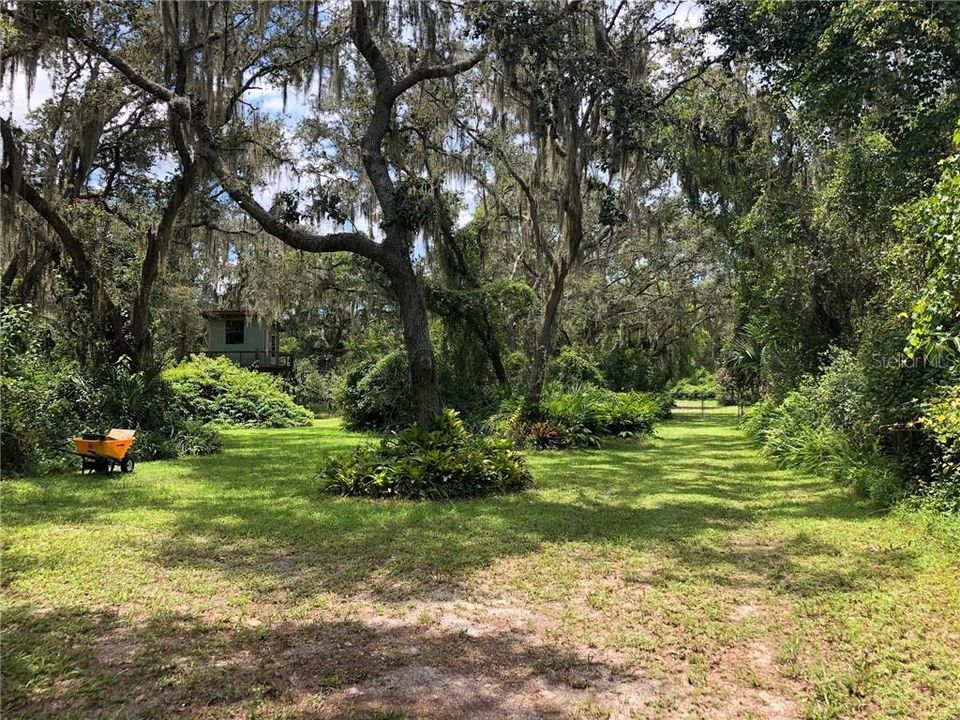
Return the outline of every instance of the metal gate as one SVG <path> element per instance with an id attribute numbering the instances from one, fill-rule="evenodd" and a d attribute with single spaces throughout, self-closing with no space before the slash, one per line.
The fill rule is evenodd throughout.
<path id="1" fill-rule="evenodd" d="M 743 417 L 745 406 L 741 405 L 719 405 L 716 400 L 692 400 L 677 399 L 672 409 L 673 416 L 694 417 L 704 419 L 708 416 L 722 415 Z"/>

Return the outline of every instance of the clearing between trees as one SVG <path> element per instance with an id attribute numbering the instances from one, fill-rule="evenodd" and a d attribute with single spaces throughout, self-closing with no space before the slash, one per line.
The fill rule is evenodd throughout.
<path id="1" fill-rule="evenodd" d="M 388 502 L 327 497 L 319 493 L 313 474 L 323 456 L 361 440 L 330 419 L 299 429 L 228 431 L 223 455 L 144 464 L 133 475 L 105 478 L 70 475 L 4 482 L 4 570 L 3 713 L 8 717 L 373 718 L 712 718 L 957 717 L 960 711 L 960 560 L 907 514 L 880 514 L 827 481 L 776 470 L 739 431 L 734 414 L 713 410 L 705 416 L 679 415 L 648 441 L 611 441 L 603 450 L 545 452 L 528 456 L 536 488 L 518 495 L 449 503 Z"/>

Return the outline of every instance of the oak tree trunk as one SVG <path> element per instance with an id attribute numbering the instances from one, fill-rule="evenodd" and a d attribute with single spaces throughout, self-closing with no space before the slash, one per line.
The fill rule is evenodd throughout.
<path id="1" fill-rule="evenodd" d="M 539 406 L 541 400 L 546 374 L 546 365 L 549 353 L 552 347 L 553 336 L 558 312 L 563 297 L 567 268 L 564 263 L 556 274 L 540 319 L 534 347 L 530 374 L 528 378 L 524 399 L 526 408 L 535 408 Z"/>
<path id="2" fill-rule="evenodd" d="M 429 331 L 429 324 L 426 304 L 422 287 L 408 258 L 403 258 L 392 278 L 392 285 L 397 298 L 402 326 L 405 349 L 408 362 L 411 393 L 414 401 L 417 422 L 424 426 L 429 425 L 441 409 L 438 377 L 434 353 Z"/>

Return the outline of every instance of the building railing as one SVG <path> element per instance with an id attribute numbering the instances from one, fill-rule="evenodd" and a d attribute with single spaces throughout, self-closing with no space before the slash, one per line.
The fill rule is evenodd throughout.
<path id="1" fill-rule="evenodd" d="M 210 357 L 226 357 L 238 365 L 252 369 L 257 369 L 272 372 L 292 373 L 294 369 L 294 357 L 288 353 L 274 353 L 258 350 L 237 350 L 211 351 L 207 350 L 205 354 Z"/>

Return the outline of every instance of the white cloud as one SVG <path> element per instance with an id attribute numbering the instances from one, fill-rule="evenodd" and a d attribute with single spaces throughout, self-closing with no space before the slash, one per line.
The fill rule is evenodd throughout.
<path id="1" fill-rule="evenodd" d="M 683 27 L 697 27 L 702 23 L 703 10 L 698 3 L 687 0 L 682 0 L 677 12 L 676 19 L 679 25 Z"/>
<path id="2" fill-rule="evenodd" d="M 292 86 L 288 87 L 286 107 L 284 107 L 282 87 L 270 83 L 254 88 L 245 93 L 245 99 L 266 114 L 277 117 L 285 116 L 294 122 L 298 122 L 307 114 L 310 92 L 302 93 Z"/>
<path id="3" fill-rule="evenodd" d="M 38 67 L 36 73 L 33 85 L 28 95 L 27 75 L 21 67 L 13 76 L 12 79 L 8 76 L 4 78 L 3 85 L 0 89 L 0 111 L 6 117 L 10 117 L 15 125 L 22 127 L 26 124 L 28 114 L 54 95 L 50 76 L 45 69 Z"/>

